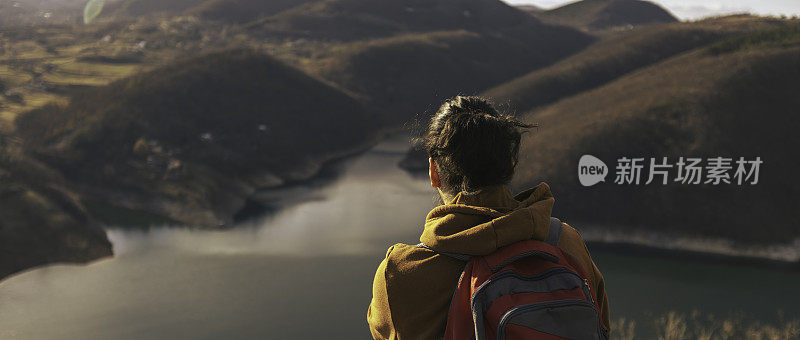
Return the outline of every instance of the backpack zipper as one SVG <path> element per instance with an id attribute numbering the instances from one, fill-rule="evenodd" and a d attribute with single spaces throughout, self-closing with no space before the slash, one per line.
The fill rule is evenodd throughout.
<path id="1" fill-rule="evenodd" d="M 513 277 L 527 281 L 539 281 L 554 275 L 564 273 L 574 275 L 583 283 L 582 288 L 587 300 L 594 301 L 589 288 L 588 280 L 571 270 L 563 267 L 556 267 L 547 270 L 539 274 L 531 276 L 518 274 L 512 271 L 504 271 L 497 274 L 486 281 L 475 291 L 470 300 L 470 305 L 474 306 L 473 299 L 491 283 L 497 280 L 508 277 Z"/>

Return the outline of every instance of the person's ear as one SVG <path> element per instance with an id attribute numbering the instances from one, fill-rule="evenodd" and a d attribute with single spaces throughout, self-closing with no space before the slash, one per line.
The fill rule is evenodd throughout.
<path id="1" fill-rule="evenodd" d="M 429 175 L 431 183 L 431 186 L 435 188 L 439 188 L 440 186 L 440 181 L 436 163 L 433 159 L 434 158 L 429 157 Z"/>

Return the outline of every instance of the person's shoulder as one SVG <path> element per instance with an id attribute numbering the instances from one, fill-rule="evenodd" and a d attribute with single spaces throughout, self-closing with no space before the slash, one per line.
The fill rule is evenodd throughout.
<path id="1" fill-rule="evenodd" d="M 442 270 L 449 271 L 444 269 L 457 268 L 463 271 L 464 262 L 445 256 L 437 254 L 435 251 L 418 246 L 399 243 L 391 246 L 387 251 L 386 256 L 386 270 L 390 277 L 399 274 L 408 277 L 415 277 L 419 275 L 429 275 Z"/>
<path id="2" fill-rule="evenodd" d="M 584 241 L 581 234 L 579 230 L 565 222 L 562 222 L 562 229 L 561 240 L 565 239 L 571 243 L 580 242 L 582 245 Z"/>
<path id="3" fill-rule="evenodd" d="M 587 261 L 591 258 L 584 240 L 579 230 L 566 223 L 562 223 L 562 232 L 558 243 L 558 247 L 575 257 L 583 261 Z"/>
<path id="4" fill-rule="evenodd" d="M 436 255 L 436 252 L 416 245 L 411 245 L 402 243 L 398 243 L 390 246 L 386 253 L 386 260 L 395 263 L 401 263 L 411 261 L 418 261 L 431 258 Z"/>
<path id="5" fill-rule="evenodd" d="M 387 260 L 390 259 L 398 259 L 408 255 L 410 253 L 416 252 L 417 250 L 422 248 L 415 245 L 410 245 L 402 243 L 396 243 L 388 248 L 386 252 L 386 256 Z"/>
<path id="6" fill-rule="evenodd" d="M 566 223 L 562 223 L 562 233 L 558 245 L 560 248 L 574 257 L 582 264 L 587 271 L 591 269 L 593 261 L 583 238 L 579 230 Z"/>

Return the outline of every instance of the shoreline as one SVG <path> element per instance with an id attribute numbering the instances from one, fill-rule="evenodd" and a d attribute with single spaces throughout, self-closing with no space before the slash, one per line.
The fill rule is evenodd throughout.
<path id="1" fill-rule="evenodd" d="M 666 259 L 700 261 L 711 264 L 748 266 L 786 271 L 800 271 L 800 239 L 796 239 L 792 243 L 778 244 L 746 244 L 738 243 L 728 239 L 682 235 L 673 235 L 656 232 L 634 231 L 625 231 L 621 229 L 613 229 L 590 225 L 590 228 L 581 228 L 581 234 L 590 250 L 604 252 L 628 255 L 635 255 Z"/>
<path id="2" fill-rule="evenodd" d="M 110 199 L 111 205 L 132 215 L 137 214 L 154 216 L 163 221 L 169 221 L 172 226 L 190 227 L 198 229 L 221 230 L 235 228 L 235 224 L 259 214 L 268 213 L 275 208 L 256 200 L 260 193 L 283 190 L 334 176 L 339 165 L 370 150 L 390 136 L 403 130 L 398 128 L 377 128 L 374 132 L 366 137 L 363 142 L 353 146 L 324 154 L 317 155 L 305 165 L 281 175 L 266 172 L 267 176 L 273 176 L 267 182 L 261 181 L 254 176 L 242 179 L 226 178 L 233 185 L 226 193 L 241 202 L 232 204 L 226 209 L 195 209 L 190 214 L 180 203 L 167 200 L 158 200 L 146 195 L 140 197 L 130 192 L 124 194 L 125 199 Z M 71 186 L 87 200 L 100 196 L 112 197 L 119 196 L 119 192 L 107 192 L 90 187 Z M 147 225 L 116 223 L 100 219 L 104 228 L 116 227 L 128 229 L 137 229 L 155 227 L 163 224 L 153 224 Z M 199 220 L 219 219 L 219 223 L 207 224 L 180 218 L 169 213 L 177 209 L 184 215 L 207 215 Z"/>
<path id="3" fill-rule="evenodd" d="M 635 231 L 631 233 L 587 224 L 578 223 L 577 225 L 586 226 L 581 232 L 587 245 L 593 250 L 628 255 L 637 255 L 669 259 L 690 260 L 699 260 L 707 263 L 741 265 L 765 267 L 772 269 L 796 271 L 800 270 L 800 239 L 796 240 L 794 247 L 790 244 L 772 245 L 749 245 L 735 244 L 731 241 L 719 238 L 690 237 L 683 235 L 668 235 L 655 232 Z M 281 208 L 281 204 L 271 204 L 260 199 L 274 192 L 302 185 L 317 183 L 324 185 L 325 181 L 335 180 L 338 170 L 342 164 L 370 150 L 380 143 L 405 131 L 402 127 L 380 129 L 367 141 L 350 149 L 331 154 L 318 162 L 312 171 L 306 172 L 305 176 L 294 176 L 277 185 L 258 187 L 247 197 L 242 207 L 233 214 L 235 223 L 224 227 L 211 229 L 223 230 L 236 228 L 235 224 L 273 212 Z M 795 247 L 795 254 L 789 257 L 779 251 L 764 248 L 776 247 L 785 249 Z M 416 173 L 397 165 L 411 175 Z M 107 225 L 105 229 L 113 226 Z"/>
<path id="4" fill-rule="evenodd" d="M 627 255 L 640 256 L 679 260 L 697 260 L 711 264 L 751 266 L 786 271 L 800 271 L 800 237 L 793 244 L 780 244 L 758 245 L 738 244 L 732 241 L 720 238 L 709 238 L 680 235 L 668 235 L 656 232 L 635 231 L 631 233 L 587 224 L 577 223 L 588 227 L 581 231 L 584 241 L 591 250 Z M 377 132 L 372 143 L 328 159 L 322 163 L 314 174 L 303 179 L 297 179 L 277 186 L 258 189 L 249 199 L 255 198 L 258 194 L 319 181 L 334 180 L 338 168 L 341 164 L 369 150 L 392 136 L 404 132 L 404 128 L 390 128 Z M 412 175 L 422 174 L 398 164 L 395 165 Z M 785 254 L 788 248 L 794 248 L 794 254 Z M 267 209 L 277 207 L 262 206 Z M 779 248 L 771 250 L 767 248 Z"/>
<path id="5" fill-rule="evenodd" d="M 369 151 L 388 139 L 405 131 L 402 127 L 379 128 L 368 140 L 363 143 L 337 153 L 333 153 L 317 161 L 312 170 L 304 175 L 281 179 L 281 182 L 275 185 L 255 187 L 252 193 L 246 197 L 241 207 L 232 214 L 233 222 L 230 226 L 218 228 L 218 230 L 236 228 L 236 224 L 255 218 L 270 214 L 279 209 L 280 204 L 272 205 L 265 202 L 263 198 L 273 193 L 299 186 L 316 183 L 322 185 L 335 179 L 341 166 L 348 161 Z"/>
<path id="6" fill-rule="evenodd" d="M 791 272 L 796 272 L 800 271 L 800 262 L 794 262 L 763 257 L 725 254 L 692 250 L 663 248 L 641 244 L 622 242 L 586 241 L 587 246 L 592 252 L 596 251 L 629 256 L 640 256 L 672 260 L 691 260 L 709 264 L 720 265 L 748 266 L 757 268 Z"/>

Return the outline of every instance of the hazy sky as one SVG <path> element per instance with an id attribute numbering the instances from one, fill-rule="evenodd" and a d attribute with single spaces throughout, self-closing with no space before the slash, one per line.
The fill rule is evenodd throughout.
<path id="1" fill-rule="evenodd" d="M 800 0 L 719 0 L 701 1 L 679 0 L 655 0 L 654 2 L 669 10 L 680 19 L 694 19 L 712 15 L 746 12 L 765 15 L 779 15 L 783 14 L 789 16 L 800 15 Z M 551 8 L 573 1 L 567 0 L 504 0 L 512 4 L 533 4 L 545 8 Z"/>

